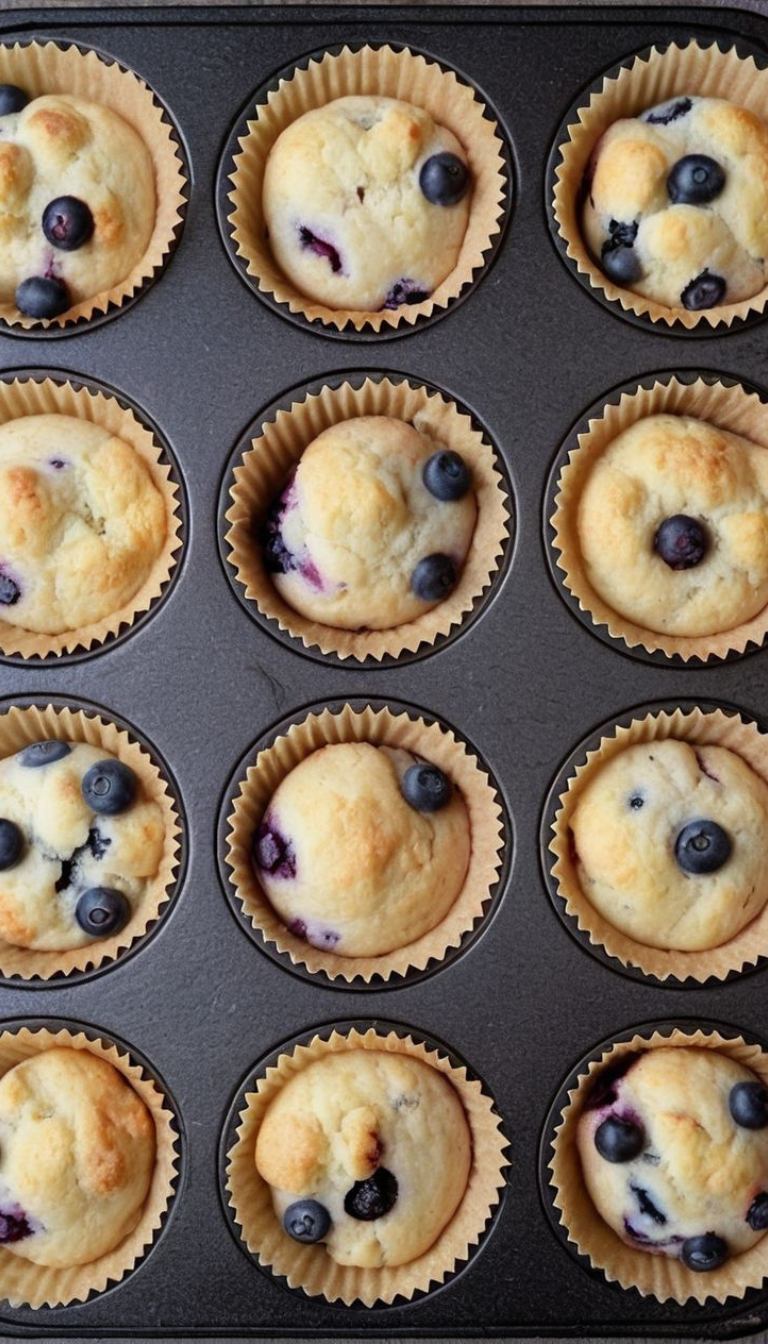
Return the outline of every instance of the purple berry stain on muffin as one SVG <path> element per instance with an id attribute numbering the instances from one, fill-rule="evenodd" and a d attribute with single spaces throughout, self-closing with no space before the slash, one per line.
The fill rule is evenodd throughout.
<path id="1" fill-rule="evenodd" d="M 21 595 L 21 589 L 18 583 L 8 572 L 4 566 L 0 563 L 0 606 L 12 606 L 17 603 Z"/>
<path id="2" fill-rule="evenodd" d="M 310 250 L 318 256 L 327 258 L 334 274 L 342 272 L 342 260 L 337 248 L 331 243 L 321 238 L 306 226 L 300 224 L 298 228 L 300 241 L 302 247 Z"/>
<path id="3" fill-rule="evenodd" d="M 65 459 L 59 458 L 50 458 L 48 465 L 50 466 L 55 470 L 61 470 L 69 465 Z"/>
<path id="4" fill-rule="evenodd" d="M 4 1209 L 0 1208 L 0 1244 L 6 1244 L 19 1241 L 33 1235 L 33 1228 L 28 1220 L 27 1216 L 17 1203 Z"/>
<path id="5" fill-rule="evenodd" d="M 425 288 L 420 282 L 407 278 L 402 278 L 395 283 L 388 292 L 380 311 L 396 309 L 403 305 L 411 305 L 421 303 L 430 297 L 431 291 Z"/>
<path id="6" fill-rule="evenodd" d="M 650 124 L 665 125 L 686 115 L 692 107 L 692 101 L 690 97 L 684 97 L 660 105 L 641 114 L 640 119 Z"/>
<path id="7" fill-rule="evenodd" d="M 295 856 L 291 842 L 281 834 L 273 819 L 268 817 L 261 824 L 257 833 L 254 849 L 254 853 L 257 865 L 274 876 L 290 879 L 296 877 L 297 869 Z"/>

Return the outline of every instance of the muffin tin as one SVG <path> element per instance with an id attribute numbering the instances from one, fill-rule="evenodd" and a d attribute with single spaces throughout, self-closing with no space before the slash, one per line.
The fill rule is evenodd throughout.
<path id="1" fill-rule="evenodd" d="M 538 1159 L 549 1141 L 548 1112 L 576 1064 L 599 1043 L 648 1022 L 722 1025 L 731 1034 L 767 1037 L 764 967 L 716 986 L 662 986 L 620 973 L 571 938 L 547 898 L 538 857 L 544 800 L 563 761 L 597 726 L 650 702 L 729 703 L 760 719 L 768 680 L 766 652 L 698 668 L 629 657 L 582 625 L 555 587 L 541 523 L 547 475 L 572 425 L 615 388 L 666 371 L 708 370 L 764 386 L 766 329 L 761 321 L 709 336 L 706 347 L 618 316 L 568 274 L 549 235 L 547 163 L 561 120 L 597 77 L 633 51 L 676 38 L 744 42 L 768 62 L 768 18 L 722 9 L 287 8 L 16 11 L 2 19 L 1 40 L 45 36 L 106 51 L 145 78 L 169 110 L 190 164 L 191 188 L 184 234 L 169 265 L 137 304 L 108 322 L 33 340 L 2 333 L 0 374 L 28 367 L 113 384 L 156 423 L 177 464 L 188 498 L 184 551 L 175 581 L 156 610 L 125 637 L 76 660 L 0 661 L 0 698 L 86 701 L 137 727 L 172 770 L 187 821 L 186 871 L 177 897 L 145 946 L 85 982 L 0 987 L 0 1020 L 80 1022 L 124 1042 L 164 1080 L 178 1110 L 184 1177 L 159 1242 L 122 1284 L 76 1307 L 33 1310 L 0 1305 L 0 1333 L 32 1337 L 317 1336 L 620 1336 L 732 1338 L 768 1325 L 768 1290 L 723 1305 L 661 1304 L 613 1286 L 565 1251 L 550 1227 L 551 1195 Z M 488 274 L 440 319 L 393 341 L 334 338 L 288 321 L 254 296 L 232 267 L 216 224 L 217 169 L 239 110 L 276 73 L 311 51 L 364 41 L 410 44 L 451 66 L 486 94 L 507 138 L 515 190 L 507 231 Z M 415 659 L 368 667 L 309 656 L 295 642 L 272 638 L 240 607 L 218 552 L 219 482 L 244 429 L 293 388 L 362 369 L 435 384 L 476 415 L 506 465 L 515 505 L 515 541 L 489 595 L 461 635 Z M 233 773 L 249 747 L 313 703 L 368 700 L 403 703 L 456 729 L 487 762 L 510 817 L 504 883 L 479 937 L 428 975 L 361 992 L 290 972 L 248 938 L 220 888 L 216 827 Z M 389 1024 L 441 1042 L 488 1085 L 512 1145 L 508 1190 L 476 1254 L 445 1285 L 410 1303 L 361 1311 L 310 1300 L 256 1269 L 232 1233 L 220 1196 L 225 1127 L 242 1084 L 282 1043 L 349 1020 Z"/>

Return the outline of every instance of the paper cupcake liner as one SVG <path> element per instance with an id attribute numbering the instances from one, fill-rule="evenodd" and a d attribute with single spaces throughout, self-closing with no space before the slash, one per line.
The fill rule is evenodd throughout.
<path id="1" fill-rule="evenodd" d="M 649 416 L 661 413 L 699 418 L 768 450 L 768 406 L 753 392 L 740 385 L 730 386 L 720 382 L 711 383 L 699 378 L 688 384 L 673 376 L 622 394 L 617 404 L 606 403 L 600 415 L 590 419 L 586 431 L 578 435 L 578 447 L 571 452 L 560 474 L 552 519 L 558 570 L 564 571 L 560 581 L 597 626 L 604 626 L 613 638 L 622 640 L 630 650 L 640 646 L 648 653 L 661 652 L 667 656 L 691 660 L 722 659 L 745 652 L 749 646 L 763 645 L 768 634 L 768 606 L 750 620 L 709 636 L 681 636 L 655 632 L 631 621 L 607 605 L 590 583 L 579 546 L 577 519 L 580 498 L 590 472 L 604 451 L 626 429 Z"/>
<path id="2" fill-rule="evenodd" d="M 255 603 L 259 612 L 310 649 L 357 661 L 396 658 L 447 637 L 474 610 L 494 580 L 510 537 L 511 499 L 492 450 L 467 413 L 443 395 L 423 385 L 369 377 L 358 387 L 347 381 L 304 396 L 267 423 L 232 472 L 233 481 L 224 500 L 225 520 L 230 526 L 224 538 L 226 558 L 247 600 Z M 387 416 L 409 422 L 434 441 L 460 453 L 471 468 L 478 510 L 474 534 L 456 588 L 441 603 L 413 620 L 385 630 L 353 631 L 335 628 L 302 616 L 281 598 L 265 567 L 262 550 L 254 540 L 262 520 L 307 446 L 326 428 L 358 416 Z"/>
<path id="3" fill-rule="evenodd" d="M 154 485 L 164 500 L 167 521 L 165 542 L 148 576 L 129 602 L 98 622 L 54 635 L 37 633 L 0 619 L 0 657 L 43 658 L 88 651 L 106 643 L 129 629 L 139 616 L 157 604 L 166 590 L 179 560 L 182 547 L 181 491 L 164 452 L 151 430 L 130 407 L 122 405 L 118 397 L 110 392 L 48 377 L 27 374 L 0 382 L 0 426 L 27 415 L 60 414 L 97 424 L 129 444 L 147 467 Z"/>
<path id="4" fill-rule="evenodd" d="M 296 69 L 255 108 L 256 118 L 247 122 L 246 132 L 238 141 L 229 176 L 231 210 L 224 229 L 226 246 L 244 263 L 247 275 L 254 278 L 260 291 L 295 314 L 338 330 L 385 332 L 402 324 L 412 325 L 447 307 L 474 281 L 500 231 L 509 185 L 509 173 L 498 128 L 476 90 L 460 80 L 455 73 L 412 51 L 366 45 L 354 51 L 350 46 L 305 58 L 308 65 Z M 269 250 L 262 206 L 262 183 L 268 153 L 283 130 L 307 112 L 342 96 L 367 94 L 405 100 L 428 111 L 436 123 L 449 127 L 466 151 L 473 178 L 473 194 L 466 234 L 454 269 L 424 302 L 376 312 L 329 308 L 300 293 L 280 271 Z"/>
<path id="5" fill-rule="evenodd" d="M 550 869 L 566 911 L 594 945 L 600 947 L 626 967 L 633 967 L 661 981 L 690 979 L 701 984 L 711 978 L 721 980 L 754 965 L 768 953 L 768 904 L 747 926 L 721 946 L 703 951 L 665 950 L 644 945 L 615 928 L 590 903 L 579 882 L 577 863 L 572 847 L 570 821 L 582 791 L 596 770 L 629 746 L 672 738 L 694 745 L 718 745 L 734 752 L 768 783 L 768 739 L 755 724 L 719 708 L 706 711 L 696 708 L 686 711 L 680 709 L 650 713 L 626 726 L 617 725 L 574 771 L 560 797 L 551 830 L 550 853 L 555 857 Z"/>
<path id="6" fill-rule="evenodd" d="M 500 1201 L 505 1182 L 505 1152 L 508 1146 L 493 1101 L 480 1084 L 438 1050 L 392 1030 L 385 1034 L 371 1027 L 365 1031 L 334 1029 L 328 1037 L 319 1036 L 283 1055 L 256 1081 L 256 1092 L 246 1092 L 237 1130 L 237 1141 L 227 1154 L 226 1194 L 243 1242 L 261 1266 L 286 1279 L 289 1287 L 348 1306 L 357 1301 L 370 1308 L 376 1303 L 390 1304 L 397 1298 L 409 1299 L 443 1282 L 475 1248 Z M 374 1269 L 336 1264 L 322 1245 L 300 1245 L 287 1236 L 274 1212 L 269 1188 L 257 1171 L 254 1158 L 257 1135 L 267 1107 L 284 1085 L 299 1071 L 322 1056 L 357 1049 L 402 1053 L 428 1064 L 447 1076 L 460 1098 L 471 1133 L 472 1162 L 466 1191 L 456 1213 L 429 1250 L 405 1265 Z"/>
<path id="7" fill-rule="evenodd" d="M 594 148 L 607 129 L 621 118 L 634 117 L 649 108 L 682 93 L 719 98 L 747 108 L 768 123 L 768 70 L 759 68 L 752 54 L 741 56 L 733 47 L 723 52 L 717 45 L 703 46 L 692 40 L 684 46 L 672 44 L 629 59 L 616 75 L 606 76 L 599 91 L 591 94 L 588 103 L 578 109 L 578 120 L 566 126 L 567 139 L 558 146 L 560 162 L 556 168 L 552 208 L 560 236 L 567 245 L 566 253 L 583 277 L 608 300 L 617 302 L 626 313 L 670 326 L 677 324 L 689 331 L 701 325 L 730 327 L 735 321 L 762 313 L 768 300 L 768 285 L 752 298 L 699 311 L 689 311 L 682 306 L 669 308 L 614 284 L 590 256 L 581 233 L 582 181 Z"/>
<path id="8" fill-rule="evenodd" d="M 0 320 L 15 330 L 42 329 L 51 333 L 99 318 L 137 296 L 162 271 L 180 235 L 188 189 L 186 171 L 177 134 L 159 100 L 144 81 L 113 59 L 78 45 L 63 46 L 54 41 L 23 41 L 0 46 L 0 83 L 18 84 L 33 98 L 48 94 L 70 95 L 102 104 L 118 114 L 141 136 L 151 156 L 155 173 L 156 207 L 155 227 L 144 255 L 120 283 L 68 309 L 62 316 L 43 320 L 23 316 L 13 304 L 0 304 Z"/>
<path id="9" fill-rule="evenodd" d="M 0 940 L 0 978 L 45 981 L 103 968 L 114 962 L 145 935 L 161 916 L 174 891 L 180 871 L 182 833 L 177 803 L 158 766 L 146 750 L 125 730 L 96 713 L 70 708 L 58 708 L 45 703 L 0 709 L 0 761 L 31 743 L 54 738 L 103 748 L 131 767 L 139 782 L 141 795 L 157 804 L 161 811 L 165 833 L 164 845 L 158 873 L 148 883 L 144 894 L 125 927 L 110 938 L 101 939 L 82 947 L 59 951 L 23 948 Z"/>
<path id="10" fill-rule="evenodd" d="M 69 1048 L 87 1051 L 112 1065 L 126 1080 L 145 1103 L 154 1122 L 156 1138 L 155 1166 L 147 1198 L 134 1228 L 112 1251 L 87 1264 L 63 1268 L 41 1266 L 16 1256 L 0 1245 L 0 1297 L 14 1307 L 63 1307 L 76 1302 L 81 1302 L 119 1282 L 136 1266 L 158 1238 L 174 1195 L 179 1173 L 178 1136 L 174 1111 L 157 1081 L 123 1049 L 107 1037 L 95 1036 L 90 1031 L 10 1026 L 0 1034 L 0 1077 L 22 1061 L 51 1048 Z"/>
<path id="11" fill-rule="evenodd" d="M 496 792 L 476 757 L 448 728 L 384 708 L 355 710 L 348 704 L 334 712 L 329 709 L 309 714 L 261 752 L 242 778 L 227 821 L 225 861 L 236 903 L 267 944 L 288 955 L 293 964 L 347 983 L 361 978 L 367 985 L 375 976 L 385 980 L 424 969 L 429 962 L 442 960 L 450 949 L 456 948 L 484 916 L 499 877 L 503 845 L 502 814 Z M 446 915 L 435 927 L 410 944 L 379 956 L 347 957 L 318 949 L 290 932 L 269 901 L 257 877 L 252 858 L 253 838 L 279 784 L 301 761 L 325 745 L 344 742 L 367 742 L 408 750 L 439 766 L 452 780 L 466 805 L 470 826 L 471 854 L 464 884 Z"/>
<path id="12" fill-rule="evenodd" d="M 693 1272 L 678 1260 L 637 1250 L 625 1244 L 598 1214 L 585 1187 L 575 1134 L 593 1078 L 609 1063 L 613 1064 L 627 1054 L 663 1047 L 710 1049 L 728 1056 L 753 1071 L 768 1087 L 768 1054 L 760 1046 L 748 1044 L 741 1036 L 725 1037 L 715 1030 L 674 1031 L 669 1032 L 657 1030 L 611 1045 L 580 1074 L 564 1108 L 552 1142 L 553 1157 L 549 1165 L 555 1205 L 570 1242 L 610 1281 L 665 1302 L 671 1299 L 682 1305 L 693 1299 L 702 1306 L 709 1298 L 721 1303 L 732 1297 L 742 1298 L 750 1288 L 759 1288 L 768 1274 L 765 1239 L 761 1239 L 752 1248 L 730 1259 L 723 1267 L 708 1273 Z"/>

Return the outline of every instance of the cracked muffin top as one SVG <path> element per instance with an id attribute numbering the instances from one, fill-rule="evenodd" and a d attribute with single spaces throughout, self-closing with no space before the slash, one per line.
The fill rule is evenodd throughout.
<path id="1" fill-rule="evenodd" d="M 164 828 L 160 806 L 146 798 L 134 770 L 102 748 L 55 739 L 31 744 L 0 762 L 0 938 L 16 946 L 52 951 L 81 947 L 119 932 L 132 918 L 160 865 L 164 842 Z"/>
<path id="2" fill-rule="evenodd" d="M 412 424 L 386 416 L 355 417 L 324 430 L 304 451 L 284 490 L 268 511 L 265 532 L 266 563 L 278 593 L 299 614 L 329 626 L 345 629 L 388 629 L 415 619 L 449 595 L 458 581 L 472 539 L 478 510 L 470 470 L 461 455 L 441 447 Z"/>
<path id="3" fill-rule="evenodd" d="M 302 1243 L 323 1242 L 329 1255 L 340 1264 L 374 1268 L 405 1264 L 428 1250 L 455 1213 L 466 1188 L 471 1162 L 471 1136 L 462 1104 L 450 1081 L 434 1067 L 404 1054 L 354 1049 L 312 1061 L 288 1081 L 266 1110 L 257 1138 L 255 1158 L 258 1172 L 271 1188 L 273 1205 L 286 1233 Z"/>
<path id="4" fill-rule="evenodd" d="M 50 319 L 122 282 L 145 254 L 154 229 L 156 206 L 154 164 L 142 138 L 122 117 L 106 106 L 69 95 L 47 95 L 29 100 L 24 90 L 8 85 L 0 87 L 0 302 L 13 303 L 28 317 Z"/>
<path id="5" fill-rule="evenodd" d="M 463 887 L 469 863 L 471 839 L 468 812 L 462 796 L 440 769 L 407 751 L 363 742 L 331 744 L 312 753 L 291 770 L 274 793 L 253 842 L 256 873 L 272 905 L 291 932 L 316 947 L 343 956 L 377 956 L 409 944 L 441 922 Z"/>
<path id="6" fill-rule="evenodd" d="M 76 629 L 98 622 L 121 609 L 140 590 L 164 546 L 167 528 L 166 505 L 143 460 L 131 446 L 99 425 L 63 414 L 24 416 L 0 427 L 0 618 L 23 629 L 50 635 Z"/>
<path id="7" fill-rule="evenodd" d="M 663 949 L 691 951 L 718 947 L 736 935 L 762 910 L 768 898 L 768 784 L 739 756 L 725 747 L 691 744 L 671 738 L 629 746 L 593 769 L 581 790 L 569 823 L 580 885 L 588 901 L 613 926 L 642 944 Z"/>
<path id="8" fill-rule="evenodd" d="M 301 293 L 331 308 L 373 312 L 424 301 L 456 266 L 469 217 L 471 177 L 464 148 L 448 129 L 435 123 L 427 111 L 392 98 L 348 95 L 304 114 L 281 133 L 268 156 L 263 187 L 263 205 L 271 249 L 280 268 Z"/>
<path id="9" fill-rule="evenodd" d="M 596 1210 L 621 1239 L 636 1250 L 678 1258 L 693 1272 L 709 1272 L 759 1241 L 768 1226 L 768 1092 L 754 1073 L 737 1061 L 712 1049 L 658 1047 L 626 1056 L 597 1075 L 578 1125 L 577 1143 L 586 1185 Z"/>
<path id="10" fill-rule="evenodd" d="M 722 99 L 680 95 L 635 117 L 616 121 L 596 145 L 585 179 L 584 234 L 591 253 L 607 276 L 617 284 L 667 307 L 697 311 L 750 298 L 762 290 L 768 277 L 768 127 L 752 112 Z"/>
<path id="11" fill-rule="evenodd" d="M 10 1069 L 0 1081 L 0 1244 L 9 1252 L 43 1266 L 64 1267 L 89 1263 L 116 1247 L 136 1226 L 149 1190 L 155 1156 L 155 1128 L 148 1109 L 132 1087 L 110 1063 L 82 1049 L 53 1048 L 30 1057 Z"/>

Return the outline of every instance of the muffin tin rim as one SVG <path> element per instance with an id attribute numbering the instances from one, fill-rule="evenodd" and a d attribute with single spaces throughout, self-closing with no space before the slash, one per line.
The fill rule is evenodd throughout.
<path id="1" fill-rule="evenodd" d="M 309 1044 L 316 1038 L 327 1039 L 336 1032 L 347 1035 L 356 1030 L 362 1034 L 373 1028 L 380 1036 L 393 1032 L 403 1039 L 409 1038 L 444 1056 L 453 1069 L 465 1070 L 468 1080 L 478 1082 L 484 1095 L 490 1100 L 492 1112 L 498 1121 L 505 1155 L 500 1173 L 503 1183 L 497 1188 L 497 1202 L 475 1245 L 470 1247 L 467 1257 L 438 1284 L 426 1291 L 417 1291 L 405 1302 L 397 1300 L 368 1307 L 358 1300 L 349 1304 L 323 1301 L 323 1305 L 339 1313 L 376 1313 L 381 1315 L 432 1300 L 439 1294 L 448 1290 L 472 1268 L 501 1221 L 510 1187 L 512 1160 L 508 1155 L 512 1146 L 508 1137 L 506 1121 L 490 1085 L 454 1048 L 435 1035 L 400 1020 L 377 1016 L 371 1018 L 357 1017 L 325 1020 L 286 1038 L 259 1057 L 242 1077 L 227 1102 L 217 1145 L 217 1189 L 224 1220 L 235 1242 L 252 1266 L 290 1295 L 309 1303 L 316 1303 L 318 1299 L 306 1293 L 301 1287 L 293 1288 L 270 1266 L 263 1265 L 257 1253 L 249 1250 L 238 1227 L 227 1187 L 228 1175 L 228 1152 L 236 1141 L 241 1115 L 245 1108 L 245 1094 L 254 1091 L 257 1083 L 284 1053 Z"/>
<path id="2" fill-rule="evenodd" d="M 190 848 L 190 831 L 187 813 L 178 781 L 162 753 L 146 735 L 120 714 L 94 701 L 60 692 L 36 692 L 12 694 L 0 697 L 0 718 L 8 709 L 36 707 L 76 710 L 89 718 L 100 717 L 113 724 L 131 738 L 148 754 L 170 794 L 179 825 L 177 871 L 155 921 L 122 952 L 102 965 L 86 971 L 57 972 L 47 980 L 34 976 L 27 979 L 19 975 L 10 977 L 0 976 L 0 988 L 25 991 L 44 991 L 70 988 L 98 978 L 122 966 L 126 961 L 139 953 L 162 932 L 177 907 L 188 877 Z"/>
<path id="3" fill-rule="evenodd" d="M 176 453 L 167 434 L 135 398 L 113 385 L 97 377 L 47 365 L 25 366 L 0 370 L 0 384 L 31 382 L 39 384 L 50 381 L 59 386 L 67 385 L 115 400 L 122 409 L 130 411 L 141 426 L 149 433 L 158 449 L 159 464 L 169 467 L 170 478 L 176 488 L 177 497 L 172 516 L 178 523 L 178 543 L 171 572 L 158 597 L 115 635 L 86 648 L 59 654 L 52 652 L 45 655 L 0 654 L 0 664 L 43 671 L 84 662 L 109 653 L 146 628 L 147 624 L 163 609 L 172 596 L 185 568 L 190 547 L 191 513 L 188 487 Z"/>
<path id="4" fill-rule="evenodd" d="M 395 369 L 351 367 L 316 375 L 286 389 L 256 413 L 240 433 L 225 461 L 215 499 L 217 548 L 220 562 L 230 588 L 238 604 L 251 621 L 280 644 L 302 657 L 340 671 L 373 672 L 407 666 L 427 659 L 463 637 L 489 611 L 507 582 L 517 554 L 519 537 L 517 491 L 513 470 L 495 437 L 475 410 L 441 385 L 420 376 Z M 347 383 L 358 388 L 367 380 L 374 382 L 389 381 L 434 393 L 468 417 L 492 453 L 494 466 L 501 479 L 498 487 L 503 493 L 508 514 L 506 534 L 501 544 L 501 557 L 486 586 L 464 618 L 444 636 L 438 636 L 433 643 L 421 642 L 415 651 L 375 659 L 368 655 L 361 660 L 351 656 L 343 659 L 335 652 L 323 653 L 317 645 L 306 646 L 300 637 L 280 628 L 277 618 L 263 615 L 255 600 L 247 597 L 230 558 L 226 513 L 231 505 L 230 492 L 234 479 L 234 471 L 266 425 L 274 422 L 279 414 L 327 387 L 335 390 Z"/>
<path id="5" fill-rule="evenodd" d="M 558 891 L 558 882 L 551 872 L 556 860 L 549 848 L 560 797 L 564 793 L 578 766 L 583 764 L 588 753 L 598 747 L 601 740 L 615 735 L 617 729 L 652 714 L 697 709 L 704 713 L 721 711 L 756 727 L 761 734 L 768 736 L 768 719 L 725 698 L 687 695 L 643 702 L 628 709 L 617 711 L 582 737 L 561 762 L 547 789 L 541 810 L 538 832 L 539 865 L 544 887 L 558 921 L 583 952 L 591 956 L 609 970 L 632 980 L 660 990 L 714 992 L 742 979 L 756 975 L 768 965 L 768 949 L 755 963 L 731 972 L 723 979 L 710 976 L 704 982 L 687 977 L 684 981 L 673 975 L 663 980 L 632 965 L 624 965 L 601 944 L 592 941 L 587 931 L 579 928 L 577 918 L 565 909 L 565 899 Z"/>
<path id="6" fill-rule="evenodd" d="M 547 474 L 544 490 L 541 524 L 542 545 L 549 577 L 560 598 L 573 616 L 591 636 L 624 657 L 653 666 L 697 672 L 717 668 L 752 657 L 768 647 L 768 632 L 761 643 L 749 642 L 744 650 L 730 650 L 723 658 L 711 653 L 705 659 L 697 655 L 685 659 L 680 653 L 668 654 L 660 649 L 650 651 L 641 644 L 631 647 L 622 636 L 611 634 L 604 622 L 597 622 L 591 612 L 582 608 L 578 597 L 566 587 L 564 570 L 558 565 L 562 553 L 556 543 L 551 520 L 556 508 L 555 498 L 559 491 L 559 479 L 572 454 L 579 449 L 579 436 L 588 431 L 590 420 L 601 419 L 607 405 L 618 405 L 623 395 L 631 395 L 659 384 L 666 386 L 674 379 L 688 387 L 700 380 L 710 386 L 720 384 L 756 395 L 768 410 L 768 387 L 742 376 L 708 368 L 686 367 L 659 370 L 636 376 L 612 387 L 592 403 L 571 425 L 558 447 Z"/>
<path id="7" fill-rule="evenodd" d="M 161 120 L 169 127 L 174 148 L 184 181 L 183 196 L 179 206 L 179 219 L 174 227 L 162 265 L 129 295 L 119 303 L 110 302 L 105 312 L 96 317 L 81 317 L 58 326 L 46 328 L 38 321 L 28 329 L 0 317 L 0 335 L 28 339 L 54 339 L 81 334 L 104 325 L 131 308 L 165 275 L 181 242 L 191 201 L 194 181 L 191 158 L 187 141 L 176 118 L 167 103 L 158 93 L 152 83 L 131 66 L 126 65 L 117 57 L 98 46 L 85 43 L 76 38 L 57 36 L 55 32 L 35 30 L 30 36 L 22 33 L 14 38 L 13 34 L 19 30 L 12 28 L 8 29 L 0 28 L 0 47 L 10 45 L 23 47 L 51 42 L 62 51 L 74 47 L 84 55 L 92 51 L 107 66 L 115 65 L 123 72 L 134 76 L 145 86 L 161 113 Z"/>
<path id="8" fill-rule="evenodd" d="M 349 38 L 302 53 L 275 71 L 254 90 L 240 107 L 220 143 L 214 182 L 214 207 L 219 238 L 226 256 L 244 285 L 273 312 L 301 330 L 332 339 L 365 344 L 387 341 L 415 333 L 445 317 L 468 299 L 498 258 L 516 206 L 517 194 L 515 188 L 520 176 L 513 138 L 506 123 L 481 86 L 459 67 L 450 63 L 424 48 L 392 38 Z M 375 49 L 387 47 L 421 56 L 477 93 L 489 120 L 495 120 L 503 167 L 500 173 L 503 180 L 503 198 L 497 232 L 492 237 L 482 264 L 454 298 L 428 315 L 422 315 L 413 322 L 386 326 L 377 332 L 367 324 L 358 332 L 350 323 L 341 330 L 318 319 L 309 320 L 302 312 L 292 313 L 287 305 L 262 289 L 256 276 L 249 275 L 246 261 L 237 253 L 231 224 L 232 206 L 229 199 L 235 159 L 241 141 L 247 134 L 247 126 L 272 91 L 295 72 L 306 68 L 311 61 L 326 54 L 334 55 L 346 49 L 355 50 L 369 46 Z"/>
<path id="9" fill-rule="evenodd" d="M 230 912 L 238 926 L 260 953 L 266 956 L 278 967 L 310 985 L 341 993 L 379 993 L 403 989 L 430 979 L 460 960 L 482 941 L 510 894 L 517 850 L 514 816 L 504 789 L 485 757 L 470 739 L 445 718 L 411 703 L 389 696 L 335 695 L 299 706 L 269 725 L 261 735 L 247 747 L 228 776 L 217 806 L 213 837 L 219 886 Z M 357 978 L 351 981 L 329 976 L 325 971 L 312 972 L 305 965 L 294 963 L 288 952 L 282 952 L 254 926 L 237 893 L 227 861 L 229 820 L 237 790 L 261 751 L 269 748 L 293 726 L 326 709 L 334 713 L 345 709 L 388 709 L 393 713 L 405 713 L 409 719 L 448 728 L 468 750 L 488 779 L 501 813 L 498 875 L 484 904 L 484 912 L 465 933 L 457 947 L 448 948 L 441 959 L 432 958 L 422 970 L 410 968 L 403 974 L 394 974 L 384 979 L 377 974 L 369 983 Z"/>
<path id="10" fill-rule="evenodd" d="M 705 321 L 698 321 L 694 327 L 686 329 L 678 319 L 671 323 L 652 320 L 647 314 L 637 314 L 624 308 L 619 300 L 608 298 L 604 291 L 595 287 L 588 276 L 579 269 L 576 260 L 567 255 L 568 241 L 561 233 L 554 211 L 554 193 L 557 182 L 556 173 L 561 161 L 561 146 L 568 143 L 568 127 L 578 122 L 580 109 L 589 104 L 593 94 L 599 94 L 605 81 L 616 78 L 623 70 L 657 50 L 663 52 L 671 46 L 681 45 L 675 38 L 642 47 L 624 56 L 584 84 L 558 124 L 547 156 L 544 174 L 544 201 L 547 230 L 555 251 L 569 273 L 593 299 L 614 316 L 646 332 L 664 337 L 701 339 L 725 336 L 745 330 L 768 318 L 768 302 L 763 310 L 753 312 L 742 318 L 735 318 L 728 324 L 723 319 L 714 326 Z M 755 38 L 746 38 L 741 34 L 726 34 L 710 28 L 706 34 L 692 33 L 685 46 L 696 43 L 706 49 L 713 46 L 735 50 L 737 55 L 751 55 L 759 69 L 768 69 L 768 50 Z M 741 13 L 737 7 L 732 7 L 735 14 Z"/>

